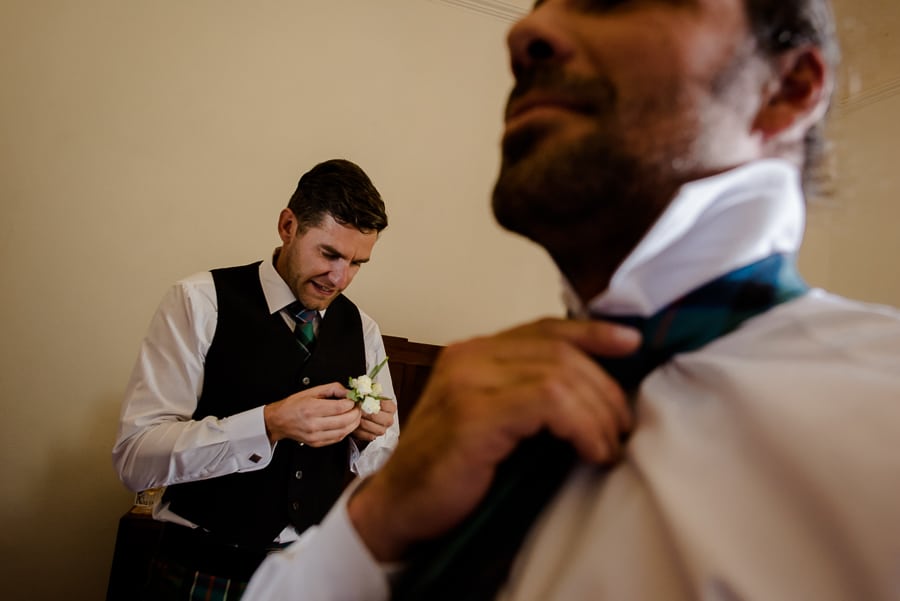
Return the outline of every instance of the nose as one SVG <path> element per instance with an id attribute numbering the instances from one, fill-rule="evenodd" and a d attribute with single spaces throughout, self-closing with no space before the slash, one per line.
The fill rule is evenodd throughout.
<path id="1" fill-rule="evenodd" d="M 332 267 L 328 274 L 328 278 L 332 286 L 340 290 L 344 290 L 349 285 L 349 281 L 352 277 L 348 262 L 344 261 L 336 261 L 332 266 Z"/>
<path id="2" fill-rule="evenodd" d="M 507 41 L 513 74 L 517 76 L 520 72 L 541 63 L 561 62 L 571 56 L 574 50 L 563 26 L 561 9 L 542 4 L 512 26 L 507 36 Z"/>

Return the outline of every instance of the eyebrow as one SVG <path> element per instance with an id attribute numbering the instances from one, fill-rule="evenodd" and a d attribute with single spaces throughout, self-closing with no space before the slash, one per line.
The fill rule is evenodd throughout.
<path id="1" fill-rule="evenodd" d="M 342 259 L 349 260 L 347 256 L 332 246 L 327 244 L 322 244 L 318 247 L 326 253 L 334 255 Z M 371 259 L 368 258 L 364 259 L 357 259 L 351 262 L 359 264 L 367 263 Z"/>

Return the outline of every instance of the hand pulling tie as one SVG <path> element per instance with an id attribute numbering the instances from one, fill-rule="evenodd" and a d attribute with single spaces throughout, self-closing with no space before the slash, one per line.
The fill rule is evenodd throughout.
<path id="1" fill-rule="evenodd" d="M 540 511 L 555 495 L 577 462 L 577 456 L 570 444 L 554 437 L 545 431 L 521 442 L 515 451 L 498 467 L 495 479 L 483 500 L 462 524 L 441 538 L 423 543 L 411 552 L 409 565 L 392 585 L 392 601 L 486 601 L 494 598 L 507 579 L 518 549 Z M 634 390 L 646 375 L 676 354 L 695 350 L 737 328 L 743 321 L 805 293 L 808 288 L 795 270 L 794 256 L 778 254 L 730 272 L 690 292 L 650 317 L 594 316 L 638 328 L 644 336 L 641 348 L 629 357 L 597 360 L 625 390 Z"/>

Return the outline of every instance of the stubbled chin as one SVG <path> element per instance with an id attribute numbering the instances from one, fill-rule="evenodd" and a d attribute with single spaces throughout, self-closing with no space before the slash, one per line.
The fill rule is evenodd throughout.
<path id="1" fill-rule="evenodd" d="M 558 119 L 556 120 L 533 120 L 527 125 L 507 130 L 502 140 L 503 157 L 508 166 L 533 157 L 540 157 L 540 161 L 546 160 L 546 154 L 564 150 L 568 147 L 579 144 L 583 139 L 592 135 L 596 132 L 596 126 L 593 122 L 583 119 Z"/>

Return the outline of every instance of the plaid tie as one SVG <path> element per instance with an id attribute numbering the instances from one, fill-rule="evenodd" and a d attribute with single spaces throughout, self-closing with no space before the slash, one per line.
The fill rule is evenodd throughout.
<path id="1" fill-rule="evenodd" d="M 294 335 L 299 345 L 305 354 L 304 361 L 311 355 L 315 344 L 315 337 L 317 332 L 319 317 L 318 311 L 310 309 L 306 309 L 299 301 L 292 303 L 285 308 L 295 323 Z"/>
<path id="2" fill-rule="evenodd" d="M 453 600 L 479 601 L 493 599 L 506 580 L 517 551 L 537 515 L 555 494 L 578 461 L 572 446 L 544 432 L 524 442 L 499 466 L 493 483 L 482 502 L 462 524 L 441 539 L 425 543 L 410 554 L 414 559 L 393 585 L 392 601 Z M 626 390 L 634 389 L 649 372 L 678 353 L 694 350 L 738 327 L 745 320 L 804 293 L 808 289 L 795 270 L 793 255 L 774 255 L 729 273 L 692 291 L 649 318 L 633 317 L 604 317 L 640 329 L 644 337 L 642 346 L 634 355 L 619 359 L 598 359 L 604 367 Z"/>

